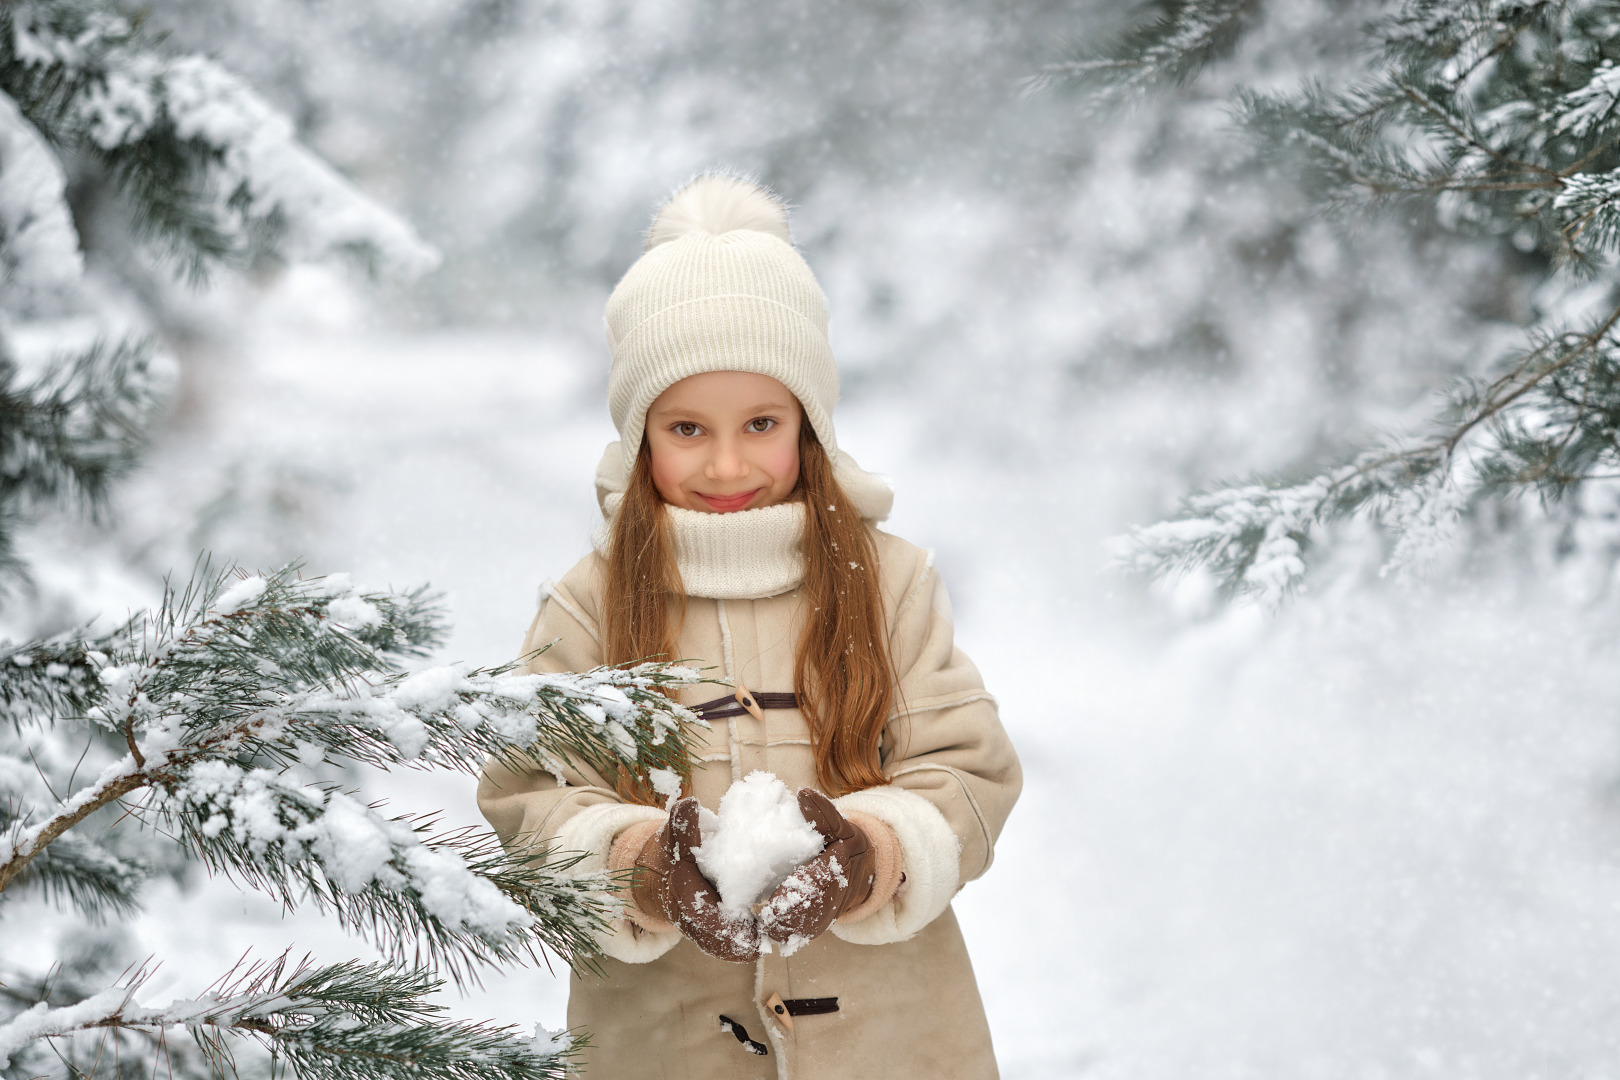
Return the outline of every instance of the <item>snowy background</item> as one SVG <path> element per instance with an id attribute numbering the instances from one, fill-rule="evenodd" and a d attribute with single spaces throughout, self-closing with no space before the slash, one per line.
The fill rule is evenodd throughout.
<path id="1" fill-rule="evenodd" d="M 1430 393 L 1468 357 L 1497 350 L 1534 309 L 1540 267 L 1509 247 L 1457 237 L 1426 218 L 1325 223 L 1226 127 L 1220 93 L 1233 80 L 1285 83 L 1342 64 L 1364 10 L 1351 3 L 1280 2 L 1241 52 L 1196 86 L 1121 114 L 1091 115 L 1077 98 L 1021 90 L 1065 38 L 1107 32 L 1126 12 L 1092 3 L 387 2 L 153 0 L 150 19 L 181 47 L 215 55 L 294 118 L 308 143 L 445 253 L 443 266 L 411 284 L 371 283 L 322 265 L 222 277 L 200 294 L 140 269 L 111 214 L 78 203 L 90 274 L 179 355 L 179 387 L 150 454 L 105 528 L 46 518 L 23 539 L 37 585 L 7 612 L 8 629 L 47 630 L 151 603 L 165 572 L 185 574 L 199 551 L 260 568 L 294 558 L 377 585 L 435 584 L 452 604 L 456 631 L 440 658 L 500 663 L 515 652 L 541 584 L 583 555 L 596 512 L 589 479 L 610 429 L 600 311 L 659 198 L 695 171 L 718 163 L 755 171 L 795 203 L 794 232 L 828 293 L 844 383 L 840 443 L 897 486 L 893 531 L 935 550 L 952 593 L 960 643 L 979 664 L 1026 764 L 1026 789 L 987 875 L 957 900 L 1007 1078 L 1608 1076 L 1620 1072 L 1620 677 L 1606 552 L 1483 521 L 1423 574 L 1380 577 L 1377 537 L 1345 535 L 1307 593 L 1277 613 L 1227 605 L 1198 579 L 1152 588 L 1108 571 L 1108 541 L 1202 483 L 1301 466 L 1426 415 Z M 293 918 L 225 881 L 155 885 L 133 949 L 165 964 L 151 997 L 195 992 L 249 948 L 343 958 L 366 950 L 313 914 Z M 458 1014 L 560 1025 L 566 984 L 543 971 L 487 976 Z M 471 780 L 405 773 L 353 779 L 397 808 L 476 823 Z"/>

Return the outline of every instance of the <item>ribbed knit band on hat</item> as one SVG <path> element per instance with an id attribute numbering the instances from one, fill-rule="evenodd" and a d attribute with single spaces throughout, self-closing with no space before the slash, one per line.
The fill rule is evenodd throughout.
<path id="1" fill-rule="evenodd" d="M 626 273 L 610 297 L 605 315 L 612 360 L 608 387 L 610 412 L 619 432 L 626 473 L 640 450 L 648 407 L 665 389 L 688 376 L 711 371 L 743 371 L 769 376 L 784 384 L 803 405 L 806 417 L 830 457 L 837 449 L 831 414 L 838 398 L 838 376 L 828 340 L 826 302 L 813 273 L 791 243 L 784 205 L 764 188 L 733 177 L 707 174 L 690 182 L 662 207 L 648 233 L 644 254 Z"/>

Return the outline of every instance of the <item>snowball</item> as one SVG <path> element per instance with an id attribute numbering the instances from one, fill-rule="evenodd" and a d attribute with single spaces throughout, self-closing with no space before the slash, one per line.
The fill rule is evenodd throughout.
<path id="1" fill-rule="evenodd" d="M 731 786 L 721 800 L 718 814 L 700 808 L 699 814 L 703 843 L 692 851 L 700 869 L 720 893 L 722 913 L 733 918 L 751 918 L 752 906 L 771 892 L 799 865 L 821 852 L 824 838 L 802 818 L 795 794 L 770 772 L 756 771 Z"/>

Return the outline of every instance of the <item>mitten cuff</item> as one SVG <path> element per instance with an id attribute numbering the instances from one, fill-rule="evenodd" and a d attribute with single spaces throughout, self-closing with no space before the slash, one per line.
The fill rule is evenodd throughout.
<path id="1" fill-rule="evenodd" d="M 608 802 L 589 807 L 572 816 L 556 834 L 549 848 L 556 854 L 577 853 L 584 855 L 569 872 L 581 877 L 610 870 L 609 863 L 615 840 L 632 827 L 649 822 L 659 828 L 667 815 L 657 808 L 635 804 Z M 629 917 L 631 906 L 625 904 L 622 892 L 615 895 L 621 906 L 618 916 L 610 919 L 607 930 L 596 934 L 596 943 L 606 956 L 628 963 L 646 963 L 656 959 L 674 947 L 682 937 L 674 927 L 661 931 L 639 925 Z"/>
<path id="2" fill-rule="evenodd" d="M 905 940 L 915 935 L 945 910 L 958 888 L 960 841 L 938 809 L 928 799 L 900 787 L 889 785 L 851 793 L 833 801 L 846 817 L 862 813 L 878 819 L 894 831 L 900 854 L 900 867 L 906 878 L 889 903 L 856 922 L 834 921 L 830 931 L 840 939 L 856 944 L 885 944 Z"/>
<path id="3" fill-rule="evenodd" d="M 638 821 L 616 834 L 609 850 L 607 867 L 610 872 L 618 872 L 632 869 L 647 841 L 656 835 L 663 826 L 665 818 L 661 816 Z"/>
<path id="4" fill-rule="evenodd" d="M 860 829 L 867 839 L 875 861 L 875 873 L 871 893 L 865 901 L 841 914 L 837 921 L 846 924 L 856 923 L 881 909 L 892 901 L 903 879 L 903 860 L 899 841 L 893 829 L 881 820 L 869 814 L 851 811 L 845 817 Z"/>
<path id="5" fill-rule="evenodd" d="M 614 874 L 634 868 L 641 853 L 648 841 L 654 838 L 664 825 L 665 818 L 661 816 L 637 822 L 620 832 L 613 840 L 608 855 L 608 870 Z M 631 900 L 625 900 L 625 916 L 643 929 L 657 933 L 673 932 L 677 929 L 673 924 L 656 914 L 645 912 Z"/>

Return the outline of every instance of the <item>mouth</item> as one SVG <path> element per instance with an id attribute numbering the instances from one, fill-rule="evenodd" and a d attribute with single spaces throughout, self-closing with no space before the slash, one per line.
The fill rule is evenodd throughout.
<path id="1" fill-rule="evenodd" d="M 698 497 L 713 511 L 722 513 L 740 510 L 746 507 L 759 493 L 759 488 L 738 494 L 721 496 L 698 493 Z"/>

